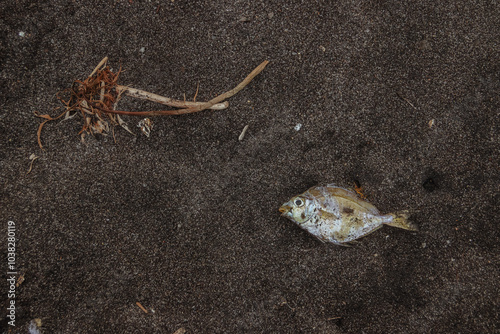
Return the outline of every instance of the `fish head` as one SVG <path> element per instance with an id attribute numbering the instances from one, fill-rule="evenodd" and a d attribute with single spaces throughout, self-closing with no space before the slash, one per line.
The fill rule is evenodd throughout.
<path id="1" fill-rule="evenodd" d="M 294 197 L 280 207 L 279 210 L 282 214 L 284 216 L 298 224 L 302 224 L 310 219 L 313 213 L 311 209 L 312 204 L 312 200 L 303 196 L 299 195 Z"/>

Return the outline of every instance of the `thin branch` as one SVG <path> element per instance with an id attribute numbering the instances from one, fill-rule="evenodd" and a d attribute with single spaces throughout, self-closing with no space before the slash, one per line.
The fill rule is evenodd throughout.
<path id="1" fill-rule="evenodd" d="M 404 97 L 400 94 L 397 92 L 396 91 L 397 96 L 409 104 L 413 109 L 417 110 L 417 109 L 408 99 Z"/>
<path id="2" fill-rule="evenodd" d="M 194 96 L 193 101 L 196 102 L 196 98 L 198 94 L 199 90 L 199 82 L 198 80 L 196 92 Z"/>
<path id="3" fill-rule="evenodd" d="M 243 81 L 230 91 L 226 92 L 207 102 L 193 107 L 183 109 L 173 110 L 148 111 L 144 112 L 119 111 L 119 110 L 104 109 L 98 106 L 93 106 L 105 112 L 135 116 L 145 116 L 168 115 L 178 115 L 197 112 L 207 109 L 213 106 L 218 103 L 223 101 L 235 95 L 251 82 L 266 66 L 270 62 L 266 60 L 253 70 Z"/>
<path id="4" fill-rule="evenodd" d="M 183 101 L 165 97 L 152 93 L 142 90 L 126 86 L 116 85 L 115 88 L 119 93 L 123 93 L 131 97 L 149 100 L 155 102 L 173 107 L 182 108 L 188 108 L 204 104 L 205 102 L 199 102 Z M 217 110 L 221 110 L 225 109 L 229 106 L 229 102 L 222 103 L 216 104 L 209 109 Z"/>
<path id="5" fill-rule="evenodd" d="M 235 95 L 251 82 L 254 78 L 256 76 L 264 69 L 269 62 L 268 60 L 264 61 L 256 68 L 239 84 L 236 87 L 229 91 L 220 95 L 201 106 L 197 107 L 197 111 L 201 111 L 210 108 L 210 107 Z"/>

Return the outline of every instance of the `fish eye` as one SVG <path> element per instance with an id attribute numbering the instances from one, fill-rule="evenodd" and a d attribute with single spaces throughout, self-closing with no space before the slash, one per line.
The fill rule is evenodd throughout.
<path id="1" fill-rule="evenodd" d="M 304 203 L 301 199 L 297 199 L 294 201 L 295 205 L 299 207 L 303 205 Z"/>

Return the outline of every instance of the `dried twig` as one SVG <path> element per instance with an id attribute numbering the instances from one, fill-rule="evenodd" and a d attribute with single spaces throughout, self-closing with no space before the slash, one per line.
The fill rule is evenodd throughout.
<path id="1" fill-rule="evenodd" d="M 31 162 L 30 163 L 29 169 L 26 174 L 26 175 L 30 173 L 32 170 L 33 164 L 36 159 L 39 158 L 39 157 L 34 154 L 31 154 L 29 158 Z"/>
<path id="2" fill-rule="evenodd" d="M 201 102 L 183 101 L 165 97 L 152 93 L 142 90 L 126 86 L 118 85 L 114 88 L 119 92 L 131 97 L 149 100 L 155 102 L 173 107 L 180 108 L 187 108 L 196 106 L 201 105 L 206 102 Z M 221 110 L 225 109 L 229 106 L 229 102 L 225 102 L 213 105 L 210 109 L 217 110 Z"/>
<path id="3" fill-rule="evenodd" d="M 148 311 L 142 306 L 140 302 L 136 302 L 136 304 L 140 309 L 141 307 L 141 311 L 142 310 L 146 313 L 148 313 Z"/>
<path id="4" fill-rule="evenodd" d="M 269 61 L 264 61 L 247 76 L 243 81 L 230 91 L 226 92 L 207 102 L 189 108 L 173 110 L 148 111 L 144 112 L 132 112 L 128 111 L 108 110 L 102 108 L 96 105 L 93 106 L 106 112 L 126 115 L 139 116 L 147 116 L 170 115 L 178 115 L 197 112 L 207 109 L 222 101 L 223 101 L 233 96 L 241 90 L 251 82 L 255 76 L 256 76 L 265 68 Z"/>
<path id="5" fill-rule="evenodd" d="M 92 77 L 97 71 L 101 69 L 101 67 L 105 65 L 107 63 L 108 59 L 107 55 L 106 57 L 103 58 L 98 65 L 97 65 L 89 76 L 90 77 Z"/>
<path id="6" fill-rule="evenodd" d="M 398 93 L 396 93 L 399 98 L 400 98 L 409 104 L 413 109 L 417 110 L 417 108 L 406 98 L 400 94 Z"/>

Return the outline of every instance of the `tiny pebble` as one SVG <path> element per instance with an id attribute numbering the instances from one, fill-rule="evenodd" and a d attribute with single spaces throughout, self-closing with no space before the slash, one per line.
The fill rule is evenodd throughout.
<path id="1" fill-rule="evenodd" d="M 298 131 L 302 128 L 302 124 L 301 123 L 297 123 L 299 124 L 295 125 L 294 129 L 296 130 L 294 131 Z"/>
<path id="2" fill-rule="evenodd" d="M 25 37 L 25 32 L 21 31 L 19 33 L 20 38 L 21 37 Z"/>
<path id="3" fill-rule="evenodd" d="M 142 47 L 138 50 L 142 53 L 146 52 L 145 51 L 145 47 Z"/>

